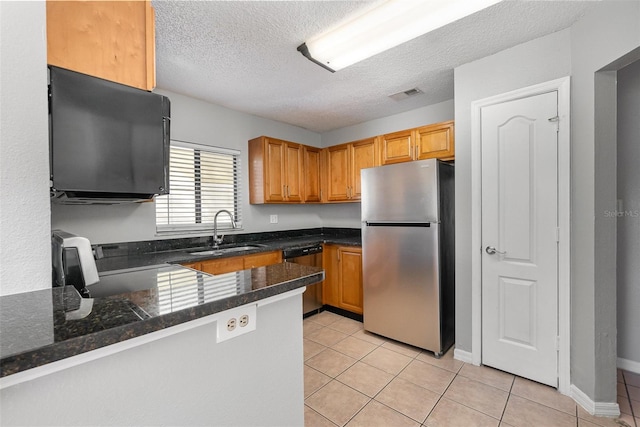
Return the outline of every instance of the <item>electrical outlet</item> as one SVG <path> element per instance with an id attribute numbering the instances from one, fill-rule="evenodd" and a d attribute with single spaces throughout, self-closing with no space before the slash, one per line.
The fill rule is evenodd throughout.
<path id="1" fill-rule="evenodd" d="M 278 215 L 276 214 L 274 215 L 270 215 L 270 222 L 271 224 L 275 224 L 278 223 Z"/>
<path id="2" fill-rule="evenodd" d="M 217 342 L 222 342 L 252 331 L 256 329 L 257 311 L 257 304 L 249 304 L 243 306 L 228 310 L 217 314 Z"/>
<path id="3" fill-rule="evenodd" d="M 239 326 L 242 327 L 246 327 L 249 323 L 249 316 L 247 315 L 242 315 L 239 319 Z"/>

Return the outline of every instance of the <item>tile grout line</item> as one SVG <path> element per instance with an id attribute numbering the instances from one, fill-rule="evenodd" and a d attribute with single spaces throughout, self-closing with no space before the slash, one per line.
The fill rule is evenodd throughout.
<path id="1" fill-rule="evenodd" d="M 631 415 L 631 417 L 636 427 L 638 427 L 636 420 L 636 418 L 633 406 L 631 400 L 632 402 L 631 396 L 629 392 L 629 386 L 627 383 L 626 377 L 624 374 L 624 370 L 622 373 L 624 388 L 625 386 L 626 398 L 628 404 L 629 404 Z"/>
<path id="2" fill-rule="evenodd" d="M 381 343 L 377 343 L 356 337 L 354 335 L 365 329 L 360 328 L 349 333 L 330 327 L 339 320 L 337 320 L 326 325 L 314 322 L 320 326 L 318 330 L 328 328 L 332 331 L 338 332 L 347 336 L 330 346 L 309 339 L 313 342 L 324 347 L 318 354 L 327 349 L 330 349 L 340 354 L 355 360 L 355 362 L 334 376 L 329 376 L 325 373 L 313 367 L 306 364 L 306 360 L 304 361 L 305 365 L 329 377 L 330 381 L 319 388 L 309 395 L 305 400 L 309 398 L 325 387 L 326 385 L 335 380 L 340 384 L 363 395 L 368 399 L 364 405 L 352 416 L 346 421 L 345 425 L 352 421 L 367 406 L 374 400 L 385 407 L 413 421 L 420 423 L 420 422 L 398 410 L 385 404 L 376 399 L 389 384 L 400 376 L 408 367 L 413 361 L 418 360 L 431 366 L 454 374 L 452 379 L 444 390 L 439 396 L 435 403 L 421 424 L 424 426 L 424 424 L 450 388 L 453 383 L 458 376 L 466 377 L 459 372 L 468 364 L 463 363 L 461 367 L 454 372 L 423 360 L 417 358 L 427 351 L 422 350 L 411 356 L 405 353 L 389 347 L 384 346 L 387 342 L 394 343 L 395 341 L 383 339 Z M 366 357 L 379 348 L 383 348 L 396 354 L 404 356 L 411 360 L 405 366 L 378 390 L 373 397 L 371 397 L 349 385 L 342 382 L 338 377 L 351 368 L 359 362 L 379 370 L 380 368 L 372 365 L 362 360 Z M 352 336 L 360 341 L 373 345 L 373 348 L 360 357 L 356 358 L 332 347 Z M 517 377 L 514 375 L 510 385 L 506 401 L 498 422 L 503 423 L 504 417 L 508 406 L 512 396 L 516 396 L 513 391 Z M 631 400 L 629 393 L 629 387 L 623 374 L 623 383 L 627 394 L 626 398 L 630 407 L 631 417 L 636 427 L 640 427 L 637 423 Z M 564 412 L 555 408 L 528 398 L 523 398 L 534 403 L 535 403 L 562 413 Z M 577 405 L 574 412 L 575 421 L 579 426 L 580 418 Z M 314 409 L 310 407 L 309 408 L 335 425 L 335 423 Z M 476 409 L 469 407 L 462 402 L 462 405 L 469 408 L 496 419 L 485 413 Z M 409 382 L 427 390 L 433 391 L 410 381 Z M 477 379 L 468 378 L 473 381 L 478 381 Z M 481 381 L 478 382 L 485 384 Z"/>

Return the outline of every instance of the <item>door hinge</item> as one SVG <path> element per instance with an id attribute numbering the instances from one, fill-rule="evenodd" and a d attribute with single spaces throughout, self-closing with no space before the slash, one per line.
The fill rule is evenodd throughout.
<path id="1" fill-rule="evenodd" d="M 556 227 L 556 233 L 555 231 L 556 237 L 555 235 L 556 239 L 556 242 L 559 242 L 560 240 L 560 228 Z"/>
<path id="2" fill-rule="evenodd" d="M 559 351 L 560 347 L 560 338 L 558 335 L 556 338 L 555 348 L 556 346 L 556 351 Z"/>

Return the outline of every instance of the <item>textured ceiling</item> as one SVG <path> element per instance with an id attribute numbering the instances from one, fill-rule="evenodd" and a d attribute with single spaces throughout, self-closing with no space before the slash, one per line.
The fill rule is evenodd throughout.
<path id="1" fill-rule="evenodd" d="M 595 2 L 587 1 L 506 1 L 335 73 L 331 73 L 306 59 L 295 49 L 305 40 L 339 23 L 352 13 L 371 7 L 373 1 L 176 1 L 161 0 L 153 2 L 156 12 L 157 86 L 161 88 L 191 96 L 236 110 L 294 125 L 318 132 L 323 132 L 406 111 L 453 98 L 453 68 L 541 36 L 569 27 Z M 424 93 L 401 101 L 393 101 L 387 96 L 416 87 Z"/>

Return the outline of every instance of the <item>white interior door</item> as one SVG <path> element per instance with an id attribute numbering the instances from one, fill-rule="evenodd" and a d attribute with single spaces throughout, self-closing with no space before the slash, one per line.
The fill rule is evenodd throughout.
<path id="1" fill-rule="evenodd" d="M 557 139 L 558 92 L 554 91 L 481 108 L 482 172 L 482 363 L 524 377 L 556 387 L 558 383 L 557 357 L 558 317 L 558 159 Z"/>

